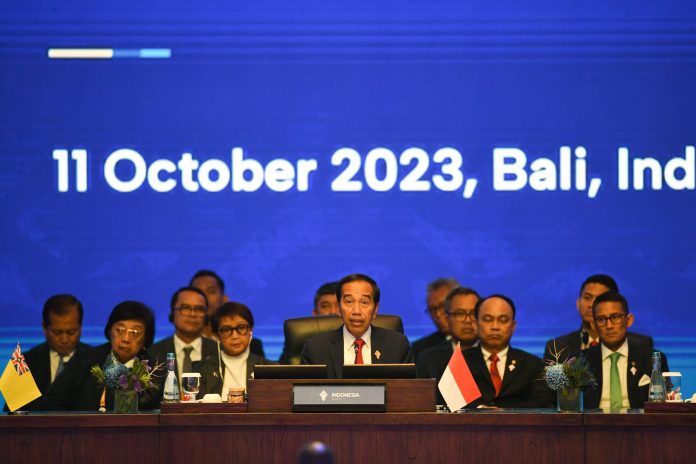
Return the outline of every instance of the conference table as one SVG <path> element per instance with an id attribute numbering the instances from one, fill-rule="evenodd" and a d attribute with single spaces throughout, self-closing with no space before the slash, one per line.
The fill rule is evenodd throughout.
<path id="1" fill-rule="evenodd" d="M 234 412 L 177 413 L 143 412 L 138 414 L 88 413 L 34 413 L 0 416 L 0 463 L 138 462 L 143 463 L 204 462 L 228 462 L 293 463 L 299 446 L 311 440 L 322 440 L 332 448 L 338 463 L 471 462 L 584 463 L 623 462 L 680 463 L 694 462 L 696 455 L 696 413 L 661 413 L 649 414 L 637 411 L 621 414 L 605 414 L 600 412 L 560 413 L 550 410 L 474 410 L 463 413 L 420 412 L 414 413 L 278 413 Z"/>

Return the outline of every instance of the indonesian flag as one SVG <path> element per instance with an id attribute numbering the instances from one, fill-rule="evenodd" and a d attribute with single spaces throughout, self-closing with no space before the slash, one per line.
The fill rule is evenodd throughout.
<path id="1" fill-rule="evenodd" d="M 460 409 L 480 397 L 481 393 L 462 354 L 458 343 L 438 385 L 438 387 L 450 411 L 455 411 Z"/>
<path id="2" fill-rule="evenodd" d="M 5 400 L 10 411 L 13 412 L 28 403 L 41 396 L 41 394 L 34 380 L 30 370 L 21 351 L 19 343 L 18 343 L 0 379 L 0 390 Z"/>

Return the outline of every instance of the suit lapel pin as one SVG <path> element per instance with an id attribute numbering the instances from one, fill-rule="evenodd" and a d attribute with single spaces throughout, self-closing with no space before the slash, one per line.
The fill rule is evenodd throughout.
<path id="1" fill-rule="evenodd" d="M 381 352 L 378 350 L 376 350 L 374 354 L 376 358 L 377 359 L 379 360 L 381 356 Z"/>
<path id="2" fill-rule="evenodd" d="M 632 368 L 631 366 L 630 370 L 633 376 L 635 376 L 637 371 L 636 364 L 635 360 L 634 362 L 633 360 L 631 363 Z"/>
<path id="3" fill-rule="evenodd" d="M 219 377 L 217 372 L 213 372 L 212 375 L 216 378 L 218 378 Z"/>
<path id="4" fill-rule="evenodd" d="M 509 365 L 508 368 L 511 373 L 516 367 L 516 360 L 513 359 Z"/>

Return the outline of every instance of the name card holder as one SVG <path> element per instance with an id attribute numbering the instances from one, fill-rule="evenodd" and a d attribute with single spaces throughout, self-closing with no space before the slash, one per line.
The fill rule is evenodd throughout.
<path id="1" fill-rule="evenodd" d="M 293 412 L 386 412 L 387 408 L 386 401 L 386 384 L 373 383 L 367 384 L 358 383 L 344 384 L 332 384 L 293 384 L 293 403 L 292 408 Z"/>
<path id="2" fill-rule="evenodd" d="M 387 412 L 435 412 L 435 379 L 362 379 L 358 380 L 340 379 L 249 379 L 247 383 L 248 401 L 248 411 L 254 413 L 281 412 L 294 412 L 294 387 L 302 385 L 320 385 L 329 394 L 327 387 L 333 388 L 337 386 L 354 385 L 379 385 L 385 389 L 384 397 Z"/>

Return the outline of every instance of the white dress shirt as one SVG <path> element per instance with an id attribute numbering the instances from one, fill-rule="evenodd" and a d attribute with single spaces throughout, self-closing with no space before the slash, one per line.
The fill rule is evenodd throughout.
<path id="1" fill-rule="evenodd" d="M 497 354 L 498 358 L 497 367 L 501 380 L 504 378 L 507 355 L 509 349 L 509 345 L 506 348 Z M 490 356 L 493 354 L 489 352 L 482 347 L 481 348 L 482 353 L 484 361 L 488 371 L 490 371 Z"/>
<path id="2" fill-rule="evenodd" d="M 75 353 L 75 349 L 70 353 L 66 355 L 61 355 L 57 352 L 51 349 L 49 350 L 50 358 L 50 363 L 51 381 L 52 384 L 55 379 L 56 375 L 59 364 L 60 357 L 62 356 L 64 365 L 68 363 L 68 362 L 72 357 Z"/>
<path id="3" fill-rule="evenodd" d="M 183 341 L 175 334 L 173 338 L 176 355 L 177 364 L 178 378 L 180 379 L 183 372 L 183 364 L 185 356 L 184 347 L 191 346 L 193 349 L 190 354 L 191 362 L 202 360 L 202 338 L 200 337 L 196 338 L 191 344 L 187 344 Z"/>
<path id="4" fill-rule="evenodd" d="M 355 364 L 356 354 L 354 343 L 357 338 L 350 333 L 344 325 L 343 330 L 344 359 L 343 362 L 344 364 Z M 365 333 L 360 337 L 365 343 L 361 351 L 364 364 L 372 364 L 371 351 L 371 326 L 369 326 Z"/>
<path id="5" fill-rule="evenodd" d="M 601 349 L 602 353 L 602 392 L 599 407 L 604 410 L 610 410 L 610 379 L 611 361 L 610 356 L 613 352 L 602 343 Z M 617 361 L 617 365 L 621 384 L 622 396 L 622 409 L 626 409 L 630 408 L 630 402 L 628 397 L 627 384 L 628 348 L 627 339 L 616 352 L 622 354 Z"/>

